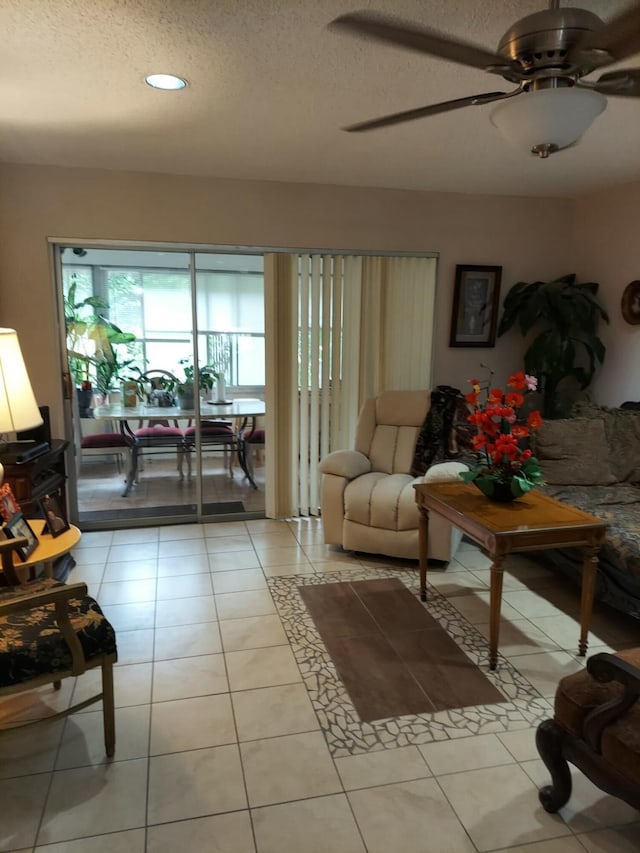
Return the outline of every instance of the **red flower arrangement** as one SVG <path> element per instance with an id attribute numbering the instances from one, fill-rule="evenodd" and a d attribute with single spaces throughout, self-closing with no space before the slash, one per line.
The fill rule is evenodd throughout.
<path id="1" fill-rule="evenodd" d="M 522 440 L 527 438 L 533 430 L 538 429 L 543 422 L 538 410 L 529 414 L 525 424 L 518 421 L 518 413 L 525 400 L 525 392 L 537 390 L 537 378 L 519 372 L 509 377 L 506 392 L 499 388 L 490 388 L 493 372 L 485 383 L 471 379 L 472 391 L 464 396 L 472 410 L 467 419 L 477 430 L 471 442 L 478 456 L 478 462 L 470 471 L 460 473 L 460 477 L 466 482 L 473 482 L 486 496 L 501 500 L 513 500 L 521 496 L 537 485 L 544 484 L 539 464 L 530 449 L 521 447 Z M 484 389 L 486 399 L 481 403 L 481 396 Z"/>

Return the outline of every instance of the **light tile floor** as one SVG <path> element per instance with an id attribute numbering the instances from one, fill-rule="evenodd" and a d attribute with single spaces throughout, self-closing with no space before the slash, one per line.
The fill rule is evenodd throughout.
<path id="1" fill-rule="evenodd" d="M 319 521 L 259 521 L 92 532 L 83 535 L 71 581 L 84 580 L 116 628 L 120 657 L 115 676 L 117 743 L 114 761 L 104 758 L 100 711 L 90 708 L 63 721 L 0 736 L 0 851 L 67 853 L 206 853 L 396 853 L 629 853 L 640 849 L 640 813 L 597 790 L 577 771 L 571 802 L 554 817 L 540 807 L 536 787 L 549 781 L 534 745 L 534 729 L 498 732 L 338 758 L 330 753 L 265 579 L 365 567 L 393 565 L 379 558 L 340 554 L 323 547 Z M 575 653 L 577 592 L 531 560 L 515 560 L 505 583 L 501 652 L 547 698 L 552 697 L 558 677 L 583 665 Z M 430 571 L 430 580 L 481 633 L 488 630 L 488 560 L 465 542 L 448 568 Z M 3 701 L 0 712 L 32 716 L 90 694 L 97 683 L 94 672 L 77 680 L 67 679 L 59 693 L 46 689 Z M 603 609 L 596 614 L 589 652 L 639 644 L 640 624 Z"/>

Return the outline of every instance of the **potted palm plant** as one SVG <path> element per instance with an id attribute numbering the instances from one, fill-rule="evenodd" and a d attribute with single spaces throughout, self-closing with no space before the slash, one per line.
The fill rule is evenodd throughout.
<path id="1" fill-rule="evenodd" d="M 122 378 L 124 370 L 135 362 L 135 354 L 130 346 L 136 341 L 136 335 L 122 330 L 101 312 L 108 309 L 108 303 L 99 297 L 92 296 L 78 301 L 76 295 L 77 282 L 73 278 L 64 300 L 65 325 L 69 366 L 77 389 L 81 416 L 91 416 L 91 400 L 94 390 L 105 396 L 114 389 L 117 381 Z M 118 350 L 124 346 L 124 357 Z"/>
<path id="2" fill-rule="evenodd" d="M 535 330 L 535 336 L 524 353 L 524 373 L 538 377 L 538 390 L 541 396 L 540 410 L 544 418 L 558 418 L 567 416 L 578 394 L 590 385 L 598 364 L 602 364 L 605 357 L 605 346 L 597 334 L 599 321 L 609 322 L 608 315 L 596 298 L 599 285 L 595 282 L 577 283 L 575 273 L 547 282 L 519 282 L 512 287 L 503 303 L 503 313 L 498 329 L 499 337 L 516 325 L 524 336 Z"/>

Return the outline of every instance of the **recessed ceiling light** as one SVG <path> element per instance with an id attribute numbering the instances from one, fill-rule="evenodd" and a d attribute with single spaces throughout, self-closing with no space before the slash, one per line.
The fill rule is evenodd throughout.
<path id="1" fill-rule="evenodd" d="M 187 85 L 187 81 L 177 76 L 170 74 L 152 74 L 145 77 L 145 82 L 149 85 L 154 88 L 165 90 L 177 90 L 185 88 Z"/>

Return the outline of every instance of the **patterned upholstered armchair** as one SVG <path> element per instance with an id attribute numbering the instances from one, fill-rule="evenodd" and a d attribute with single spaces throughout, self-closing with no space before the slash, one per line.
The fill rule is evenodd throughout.
<path id="1" fill-rule="evenodd" d="M 572 787 L 568 762 L 575 765 L 596 785 L 608 793 L 624 800 L 636 809 L 640 808 L 640 649 L 634 648 L 614 654 L 600 653 L 589 658 L 586 669 L 561 679 L 555 695 L 554 718 L 543 721 L 537 729 L 536 740 L 538 750 L 551 775 L 551 785 L 541 788 L 539 796 L 543 807 L 549 812 L 556 812 L 569 801 Z"/>
<path id="2" fill-rule="evenodd" d="M 85 583 L 62 584 L 54 580 L 37 581 L 22 585 L 10 585 L 15 579 L 12 567 L 12 551 L 27 541 L 21 538 L 0 542 L 3 571 L 0 576 L 0 619 L 0 697 L 51 684 L 59 690 L 63 678 L 81 675 L 89 669 L 100 667 L 102 671 L 102 688 L 99 693 L 62 711 L 44 718 L 50 721 L 62 717 L 102 700 L 105 748 L 107 756 L 113 756 L 115 748 L 115 726 L 113 680 L 113 665 L 117 658 L 115 633 L 95 600 L 87 595 Z M 0 730 L 31 724 L 40 720 L 14 722 L 10 720 L 0 725 Z"/>

